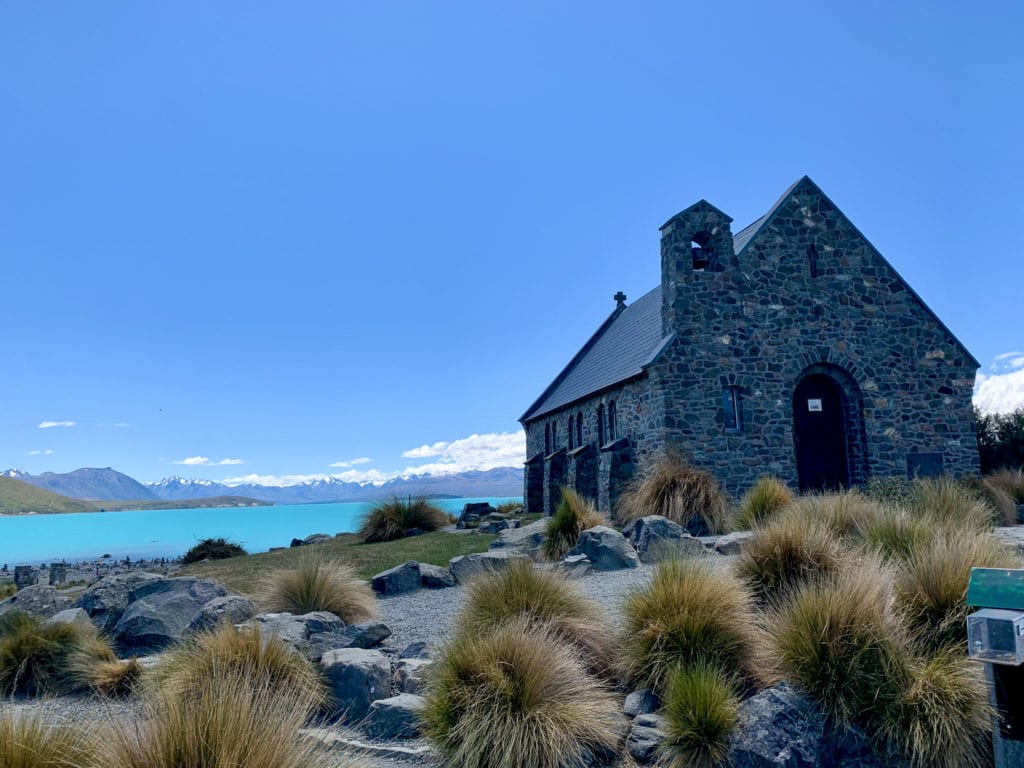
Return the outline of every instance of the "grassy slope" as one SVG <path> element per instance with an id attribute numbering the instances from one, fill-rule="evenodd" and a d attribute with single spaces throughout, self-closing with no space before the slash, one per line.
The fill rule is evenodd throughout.
<path id="1" fill-rule="evenodd" d="M 410 560 L 444 566 L 454 556 L 484 551 L 496 537 L 491 535 L 463 534 L 437 532 L 388 542 L 372 544 L 360 544 L 355 534 L 345 534 L 322 544 L 251 555 L 189 566 L 181 570 L 181 574 L 217 579 L 230 588 L 251 596 L 258 592 L 263 582 L 275 571 L 294 568 L 302 557 L 312 555 L 321 556 L 328 560 L 341 562 L 352 566 L 361 577 L 369 579 L 378 572 Z"/>
<path id="2" fill-rule="evenodd" d="M 0 477 L 0 514 L 15 514 L 85 512 L 97 510 L 91 503 L 73 499 L 41 489 L 14 478 Z"/>

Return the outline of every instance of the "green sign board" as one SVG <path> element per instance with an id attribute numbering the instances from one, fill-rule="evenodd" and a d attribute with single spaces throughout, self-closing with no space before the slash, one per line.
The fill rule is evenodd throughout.
<path id="1" fill-rule="evenodd" d="M 1024 611 L 1024 569 L 972 568 L 967 593 L 966 603 L 970 606 Z"/>

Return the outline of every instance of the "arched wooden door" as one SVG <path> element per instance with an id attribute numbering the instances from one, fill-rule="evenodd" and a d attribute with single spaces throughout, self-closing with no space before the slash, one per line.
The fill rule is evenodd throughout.
<path id="1" fill-rule="evenodd" d="M 845 488 L 849 486 L 849 469 L 846 416 L 844 400 L 841 389 L 835 380 L 824 374 L 813 374 L 800 381 L 793 395 L 794 437 L 800 491 L 818 491 Z"/>

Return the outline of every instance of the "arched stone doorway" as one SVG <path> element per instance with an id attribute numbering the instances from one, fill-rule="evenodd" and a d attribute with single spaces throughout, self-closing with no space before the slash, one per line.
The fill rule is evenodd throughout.
<path id="1" fill-rule="evenodd" d="M 800 492 L 838 490 L 865 481 L 863 421 L 861 417 L 860 394 L 855 381 L 844 371 L 834 366 L 816 365 L 804 371 L 793 392 L 793 435 Z"/>

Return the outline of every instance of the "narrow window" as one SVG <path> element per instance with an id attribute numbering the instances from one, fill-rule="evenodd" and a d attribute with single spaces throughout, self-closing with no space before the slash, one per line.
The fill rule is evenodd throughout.
<path id="1" fill-rule="evenodd" d="M 818 260 L 819 258 L 816 245 L 812 244 L 809 247 L 807 252 L 809 264 L 809 271 L 812 278 L 819 277 Z"/>
<path id="2" fill-rule="evenodd" d="M 616 401 L 610 401 L 608 408 L 608 435 L 609 441 L 614 441 L 616 437 Z"/>
<path id="3" fill-rule="evenodd" d="M 597 409 L 597 424 L 598 446 L 603 446 L 605 441 L 605 412 L 604 405 L 600 404 Z"/>
<path id="4" fill-rule="evenodd" d="M 700 232 L 693 236 L 691 243 L 692 265 L 694 272 L 703 272 L 709 267 L 711 259 L 712 250 L 710 247 L 711 235 L 707 232 Z"/>
<path id="5" fill-rule="evenodd" d="M 546 424 L 545 427 L 544 446 L 545 444 L 545 455 L 549 455 L 551 452 L 551 435 L 550 424 Z"/>
<path id="6" fill-rule="evenodd" d="M 574 417 L 570 414 L 568 418 L 568 428 L 567 433 L 568 447 L 571 451 L 574 447 Z"/>
<path id="7" fill-rule="evenodd" d="M 723 389 L 722 398 L 724 417 L 724 427 L 727 432 L 741 432 L 742 426 L 740 412 L 739 391 L 738 387 L 727 387 Z"/>
<path id="8" fill-rule="evenodd" d="M 557 424 L 557 422 L 552 422 L 552 432 L 551 430 L 552 438 L 552 451 L 558 450 Z"/>
<path id="9" fill-rule="evenodd" d="M 583 417 L 582 412 L 578 412 L 576 418 L 576 447 L 583 447 Z"/>

